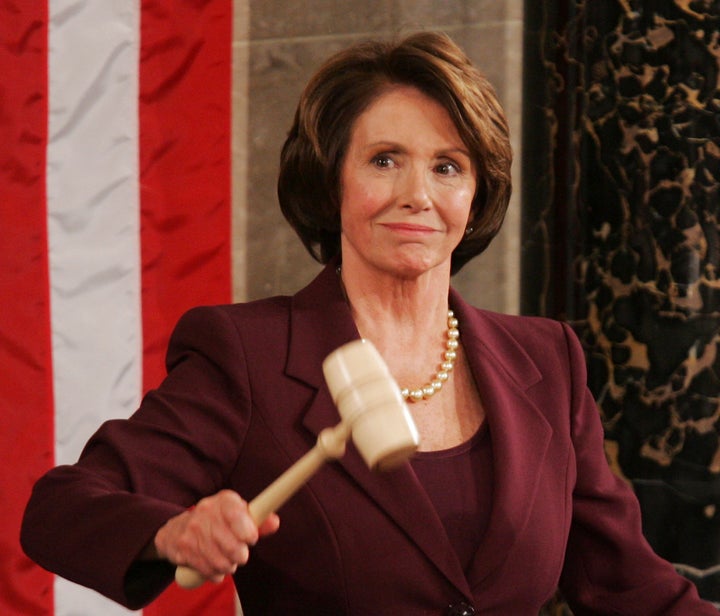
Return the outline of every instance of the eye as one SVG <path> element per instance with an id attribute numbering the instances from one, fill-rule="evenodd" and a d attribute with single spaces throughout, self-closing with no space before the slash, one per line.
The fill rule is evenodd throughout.
<path id="1" fill-rule="evenodd" d="M 376 167 L 380 169 L 388 169 L 393 167 L 395 163 L 393 159 L 390 155 L 386 154 L 378 154 L 372 158 L 371 163 Z"/>
<path id="2" fill-rule="evenodd" d="M 437 165 L 435 169 L 437 173 L 441 175 L 448 176 L 452 176 L 457 175 L 461 173 L 461 168 L 455 163 L 450 161 L 446 161 Z"/>

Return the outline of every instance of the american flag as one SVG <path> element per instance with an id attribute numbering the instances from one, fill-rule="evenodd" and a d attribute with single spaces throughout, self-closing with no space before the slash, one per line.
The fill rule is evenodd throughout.
<path id="1" fill-rule="evenodd" d="M 105 419 L 128 416 L 137 406 L 143 392 L 158 383 L 164 374 L 163 359 L 169 333 L 180 314 L 191 305 L 231 301 L 231 183 L 230 176 L 232 0 L 1 0 L 0 7 L 0 412 L 2 417 L 0 487 L 0 613 L 7 615 L 111 615 L 128 613 L 99 595 L 45 572 L 25 558 L 17 541 L 21 516 L 34 480 L 53 465 L 75 462 L 86 439 Z M 173 587 L 143 612 L 150 615 L 235 614 L 234 590 L 227 583 L 190 592 Z"/>

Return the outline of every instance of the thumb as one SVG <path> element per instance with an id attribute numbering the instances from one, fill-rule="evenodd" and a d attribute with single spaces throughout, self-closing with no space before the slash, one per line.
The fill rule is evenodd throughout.
<path id="1" fill-rule="evenodd" d="M 260 536 L 265 536 L 273 533 L 277 531 L 280 525 L 280 520 L 279 516 L 275 513 L 271 513 L 258 527 L 258 531 Z"/>

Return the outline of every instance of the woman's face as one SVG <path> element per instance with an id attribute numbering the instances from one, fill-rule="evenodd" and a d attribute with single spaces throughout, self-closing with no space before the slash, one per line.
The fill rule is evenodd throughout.
<path id="1" fill-rule="evenodd" d="M 381 95 L 358 117 L 351 131 L 350 142 L 341 170 L 341 236 L 343 261 L 351 257 L 370 267 L 405 278 L 415 277 L 435 267 L 450 267 L 451 253 L 461 240 L 467 226 L 476 185 L 476 174 L 470 155 L 448 113 L 441 105 L 413 87 L 398 86 Z"/>

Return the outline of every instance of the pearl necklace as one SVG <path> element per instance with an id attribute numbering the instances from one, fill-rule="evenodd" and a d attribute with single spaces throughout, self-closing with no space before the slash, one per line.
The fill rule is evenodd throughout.
<path id="1" fill-rule="evenodd" d="M 459 345 L 459 336 L 458 321 L 455 317 L 453 311 L 449 310 L 447 316 L 447 338 L 446 349 L 443 355 L 443 360 L 434 376 L 428 383 L 421 387 L 412 389 L 408 388 L 404 388 L 400 391 L 404 399 L 409 402 L 416 402 L 429 398 L 442 388 L 444 382 L 448 380 L 449 374 L 452 370 L 457 356 L 457 349 Z"/>

